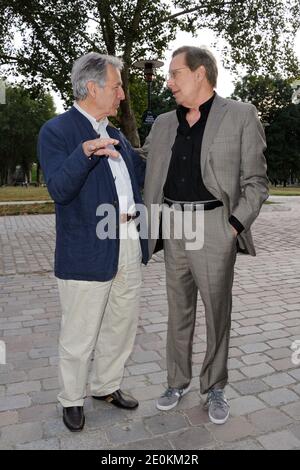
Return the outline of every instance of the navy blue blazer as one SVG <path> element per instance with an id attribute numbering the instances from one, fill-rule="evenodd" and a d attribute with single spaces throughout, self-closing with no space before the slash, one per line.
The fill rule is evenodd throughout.
<path id="1" fill-rule="evenodd" d="M 85 155 L 81 146 L 84 141 L 95 139 L 97 135 L 88 119 L 75 108 L 73 106 L 70 110 L 52 119 L 43 125 L 40 131 L 38 142 L 38 155 L 49 193 L 55 202 L 56 218 L 55 275 L 61 279 L 68 279 L 92 281 L 109 281 L 116 275 L 118 269 L 119 247 L 119 237 L 117 228 L 117 237 L 100 239 L 95 230 L 102 217 L 96 215 L 97 207 L 102 204 L 112 204 L 116 209 L 117 221 L 119 216 L 119 204 L 114 180 L 106 157 L 93 156 L 90 161 Z M 135 203 L 142 204 L 140 189 L 143 185 L 145 166 L 144 162 L 131 146 L 123 134 L 113 126 L 107 126 L 109 136 L 119 140 L 120 152 L 127 166 L 131 181 Z M 142 261 L 145 265 L 148 260 L 148 253 L 147 240 L 140 238 L 142 253 Z"/>

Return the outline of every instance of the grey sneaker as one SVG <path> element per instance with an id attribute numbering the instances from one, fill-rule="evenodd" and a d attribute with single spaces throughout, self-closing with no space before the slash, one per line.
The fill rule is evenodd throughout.
<path id="1" fill-rule="evenodd" d="M 229 405 L 225 397 L 224 390 L 222 389 L 211 389 L 208 393 L 206 402 L 205 403 L 204 408 L 208 410 L 209 420 L 215 424 L 224 424 L 227 420 L 229 416 Z"/>
<path id="2" fill-rule="evenodd" d="M 183 389 L 169 387 L 164 393 L 157 401 L 156 406 L 159 410 L 169 410 L 173 408 L 177 405 L 179 401 L 190 389 L 190 385 L 189 385 L 185 388 L 181 388 Z"/>

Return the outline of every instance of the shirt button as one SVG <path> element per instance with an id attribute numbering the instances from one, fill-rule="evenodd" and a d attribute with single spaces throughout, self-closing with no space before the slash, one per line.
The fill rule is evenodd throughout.
<path id="1" fill-rule="evenodd" d="M 183 184 L 185 182 L 185 178 L 182 178 L 181 181 Z"/>
<path id="2" fill-rule="evenodd" d="M 182 156 L 182 160 L 184 161 L 188 158 L 186 156 Z"/>
<path id="3" fill-rule="evenodd" d="M 191 139 L 191 136 L 187 135 L 189 136 L 186 136 L 186 139 L 189 140 Z"/>

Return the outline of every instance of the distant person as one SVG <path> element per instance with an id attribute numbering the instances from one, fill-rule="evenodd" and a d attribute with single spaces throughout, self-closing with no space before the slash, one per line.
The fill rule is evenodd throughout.
<path id="1" fill-rule="evenodd" d="M 138 401 L 122 392 L 120 388 L 126 361 L 132 350 L 136 333 L 141 286 L 141 261 L 147 262 L 147 241 L 139 239 L 136 224 L 136 204 L 142 204 L 139 188 L 143 183 L 143 163 L 122 133 L 108 122 L 107 116 L 116 116 L 120 101 L 124 99 L 121 76 L 122 62 L 117 58 L 96 53 L 90 53 L 78 59 L 74 64 L 71 77 L 75 102 L 70 110 L 46 123 L 41 130 L 39 137 L 39 158 L 49 192 L 56 204 L 56 235 L 55 274 L 57 278 L 62 310 L 61 333 L 59 343 L 59 370 L 61 389 L 58 398 L 63 407 L 63 422 L 72 431 L 79 431 L 83 428 L 85 420 L 83 405 L 85 396 L 90 358 L 94 349 L 94 357 L 90 387 L 93 398 L 106 401 L 118 407 L 132 410 L 138 406 Z M 116 236 L 101 238 L 96 231 L 101 217 L 96 215 L 97 209 L 105 204 L 116 211 Z M 122 237 L 127 231 L 132 235 Z"/>

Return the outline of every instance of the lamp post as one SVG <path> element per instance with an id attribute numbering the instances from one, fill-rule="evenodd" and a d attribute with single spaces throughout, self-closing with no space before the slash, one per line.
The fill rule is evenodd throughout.
<path id="1" fill-rule="evenodd" d="M 152 84 L 154 77 L 154 70 L 163 66 L 163 62 L 158 60 L 143 60 L 139 61 L 133 62 L 133 66 L 143 70 L 144 72 L 144 77 L 147 84 L 148 99 L 147 102 L 147 110 L 144 114 L 144 118 L 143 122 L 151 126 L 155 120 L 155 117 L 152 112 L 151 107 L 152 107 L 151 100 Z"/>

